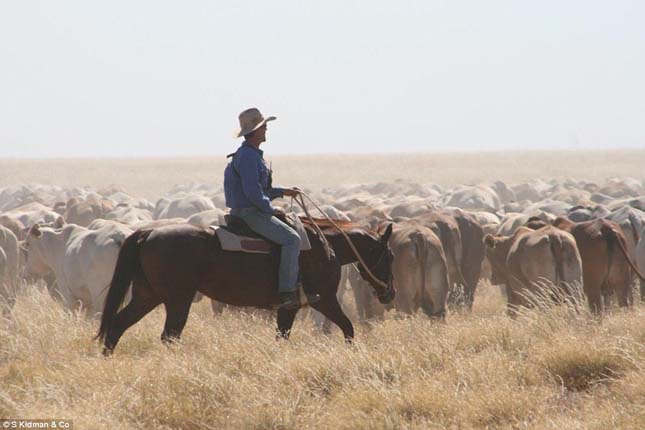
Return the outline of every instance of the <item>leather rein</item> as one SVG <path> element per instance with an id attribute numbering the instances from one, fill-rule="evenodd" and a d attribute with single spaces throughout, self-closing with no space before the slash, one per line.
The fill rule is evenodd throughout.
<path id="1" fill-rule="evenodd" d="M 303 210 L 308 219 L 312 223 L 313 227 L 321 237 L 324 243 L 328 257 L 330 256 L 329 245 L 321 229 L 314 221 L 306 207 L 306 205 L 303 197 L 306 197 L 315 208 L 339 231 L 346 241 L 357 258 L 358 261 L 376 284 L 389 291 L 390 286 L 376 277 L 372 272 L 363 259 L 350 238 L 345 231 L 336 224 L 333 219 L 328 216 L 316 203 L 312 198 L 303 191 L 300 191 L 296 196 L 292 197 Z M 383 256 L 383 254 L 379 259 L 379 263 Z"/>

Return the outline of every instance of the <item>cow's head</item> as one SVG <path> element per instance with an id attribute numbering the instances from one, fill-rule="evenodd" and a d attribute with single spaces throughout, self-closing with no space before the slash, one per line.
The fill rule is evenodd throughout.
<path id="1" fill-rule="evenodd" d="M 486 234 L 483 240 L 486 250 L 486 256 L 491 266 L 491 283 L 497 285 L 507 283 L 507 268 L 506 261 L 512 241 L 512 237 L 504 236 L 494 236 L 490 234 Z"/>
<path id="2" fill-rule="evenodd" d="M 29 230 L 24 241 L 21 242 L 21 247 L 22 251 L 21 256 L 23 260 L 25 269 L 26 275 L 41 276 L 48 274 L 51 270 L 47 263 L 44 255 L 45 249 L 45 245 L 43 240 L 43 228 L 38 224 L 34 224 Z"/>

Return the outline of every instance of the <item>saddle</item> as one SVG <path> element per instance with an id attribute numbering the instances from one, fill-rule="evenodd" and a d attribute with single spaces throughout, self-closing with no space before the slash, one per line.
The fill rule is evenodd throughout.
<path id="1" fill-rule="evenodd" d="M 217 235 L 223 250 L 230 251 L 267 254 L 271 253 L 274 248 L 280 245 L 262 236 L 251 229 L 242 218 L 229 214 L 224 216 L 226 225 L 211 226 Z M 311 246 L 304 226 L 298 217 L 294 214 L 287 214 L 285 222 L 296 230 L 300 236 L 301 240 L 300 251 L 310 250 Z"/>

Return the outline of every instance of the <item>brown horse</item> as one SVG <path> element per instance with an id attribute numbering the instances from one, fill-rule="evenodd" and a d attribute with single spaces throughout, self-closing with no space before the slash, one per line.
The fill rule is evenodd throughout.
<path id="1" fill-rule="evenodd" d="M 217 301 L 237 306 L 249 306 L 268 309 L 275 308 L 279 302 L 277 283 L 279 252 L 268 254 L 257 254 L 223 251 L 216 234 L 211 230 L 188 225 L 172 225 L 151 229 L 137 230 L 125 240 L 121 248 L 107 296 L 97 338 L 104 341 L 104 353 L 109 354 L 115 347 L 124 332 L 162 302 L 166 310 L 166 320 L 161 339 L 166 342 L 178 339 L 186 323 L 193 297 L 197 291 Z M 343 312 L 336 298 L 341 266 L 359 260 L 341 233 L 326 229 L 324 235 L 332 249 L 330 258 L 325 251 L 323 241 L 309 224 L 306 228 L 312 249 L 300 254 L 300 275 L 305 291 L 320 294 L 321 300 L 311 306 L 340 327 L 347 341 L 351 341 L 354 335 L 352 323 Z M 359 264 L 360 273 L 373 287 L 381 303 L 390 303 L 396 294 L 392 285 L 391 266 L 393 258 L 388 242 L 392 229 L 390 225 L 381 236 L 345 222 L 342 227 L 367 266 L 367 270 Z M 277 315 L 278 336 L 288 338 L 297 310 L 279 309 Z M 132 299 L 122 310 L 118 311 L 131 284 L 132 288 Z M 370 271 L 378 280 L 368 276 Z"/>

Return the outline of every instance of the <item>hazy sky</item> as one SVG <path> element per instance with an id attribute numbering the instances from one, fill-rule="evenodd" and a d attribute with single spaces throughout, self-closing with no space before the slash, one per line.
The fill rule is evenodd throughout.
<path id="1" fill-rule="evenodd" d="M 645 2 L 620 0 L 462 1 L 357 1 L 341 0 L 311 1 L 49 1 L 9 0 L 0 2 L 0 157 L 102 156 L 227 154 L 239 144 L 233 137 L 239 111 L 252 106 L 279 117 L 270 126 L 264 149 L 273 153 L 448 151 L 452 150 L 645 147 Z"/>

